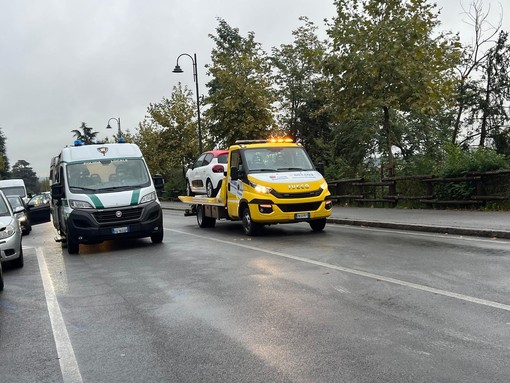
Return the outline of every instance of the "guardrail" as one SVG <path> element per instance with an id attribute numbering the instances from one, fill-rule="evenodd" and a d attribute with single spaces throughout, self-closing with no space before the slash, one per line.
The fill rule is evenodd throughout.
<path id="1" fill-rule="evenodd" d="M 510 168 L 496 171 L 467 173 L 461 177 L 438 177 L 431 175 L 424 175 L 389 177 L 385 177 L 378 181 L 369 181 L 362 178 L 333 180 L 328 182 L 332 198 L 341 203 L 360 205 L 369 204 L 376 204 L 393 207 L 402 202 L 423 205 L 419 207 L 432 208 L 438 206 L 448 207 L 453 206 L 469 207 L 474 206 L 485 206 L 488 202 L 503 203 L 510 201 Z"/>

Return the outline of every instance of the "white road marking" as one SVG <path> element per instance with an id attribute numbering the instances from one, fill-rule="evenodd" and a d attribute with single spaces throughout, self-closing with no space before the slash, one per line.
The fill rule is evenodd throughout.
<path id="1" fill-rule="evenodd" d="M 500 309 L 510 311 L 510 305 L 500 303 L 444 290 L 404 281 L 368 272 L 330 264 L 322 262 L 275 251 L 262 249 L 258 247 L 228 241 L 173 229 L 165 229 L 181 234 L 188 235 L 221 243 L 260 252 L 311 264 L 330 269 L 344 272 L 394 284 L 427 292 L 457 299 L 469 302 Z"/>
<path id="2" fill-rule="evenodd" d="M 53 285 L 47 267 L 42 249 L 37 246 L 36 253 L 43 284 L 51 324 L 54 337 L 61 370 L 64 383 L 82 383 L 83 381 L 69 336 L 62 315 L 55 293 Z"/>

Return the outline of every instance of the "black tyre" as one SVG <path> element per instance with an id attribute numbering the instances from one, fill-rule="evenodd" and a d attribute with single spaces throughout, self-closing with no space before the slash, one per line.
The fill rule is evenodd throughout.
<path id="1" fill-rule="evenodd" d="M 194 196 L 194 194 L 191 189 L 191 187 L 189 181 L 190 180 L 186 180 L 186 195 L 189 196 Z"/>
<path id="2" fill-rule="evenodd" d="M 21 243 L 20 244 L 20 250 L 19 257 L 16 259 L 11 261 L 11 263 L 14 267 L 18 268 L 22 268 L 24 265 L 24 260 L 23 251 Z"/>
<path id="3" fill-rule="evenodd" d="M 66 236 L 66 240 L 67 250 L 69 254 L 78 254 L 79 252 L 79 242 L 73 239 L 69 233 L 67 233 Z"/>
<path id="4" fill-rule="evenodd" d="M 206 192 L 208 197 L 215 197 L 216 193 L 215 189 L 214 188 L 211 180 L 209 178 L 206 183 Z"/>
<path id="5" fill-rule="evenodd" d="M 162 242 L 163 240 L 164 235 L 164 231 L 162 230 L 161 232 L 155 233 L 150 236 L 152 243 L 157 244 Z"/>
<path id="6" fill-rule="evenodd" d="M 203 205 L 197 205 L 196 209 L 197 223 L 200 228 L 205 228 L 214 227 L 216 222 L 215 218 L 205 216 L 205 212 L 204 207 Z"/>
<path id="7" fill-rule="evenodd" d="M 311 228 L 314 232 L 321 231 L 325 228 L 326 224 L 326 219 L 316 219 L 318 220 L 313 220 L 309 222 Z"/>
<path id="8" fill-rule="evenodd" d="M 263 226 L 263 225 L 253 221 L 248 206 L 246 206 L 243 211 L 242 216 L 242 223 L 243 229 L 245 234 L 249 236 L 255 236 L 259 234 Z"/>
<path id="9" fill-rule="evenodd" d="M 4 287 L 3 272 L 2 267 L 0 262 L 0 291 L 3 291 Z"/>

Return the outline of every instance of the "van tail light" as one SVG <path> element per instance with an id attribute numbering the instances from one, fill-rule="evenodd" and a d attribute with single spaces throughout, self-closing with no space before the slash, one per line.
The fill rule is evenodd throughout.
<path id="1" fill-rule="evenodd" d="M 223 165 L 221 165 L 217 164 L 212 167 L 212 172 L 215 173 L 222 173 L 224 172 L 224 168 Z"/>

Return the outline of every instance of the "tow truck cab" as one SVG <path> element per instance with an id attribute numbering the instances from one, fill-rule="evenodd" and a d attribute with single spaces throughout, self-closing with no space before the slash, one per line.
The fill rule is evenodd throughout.
<path id="1" fill-rule="evenodd" d="M 262 226 L 281 223 L 308 222 L 314 231 L 320 231 L 324 229 L 327 217 L 331 215 L 332 203 L 327 183 L 319 171 L 317 171 L 304 148 L 290 139 L 273 139 L 271 140 L 249 140 L 238 141 L 230 147 L 227 170 L 219 192 L 216 198 L 202 199 L 202 204 L 200 197 L 179 198 L 184 202 L 195 204 L 199 226 L 213 226 L 215 219 L 223 218 L 242 221 L 244 230 L 247 235 L 255 235 Z"/>

